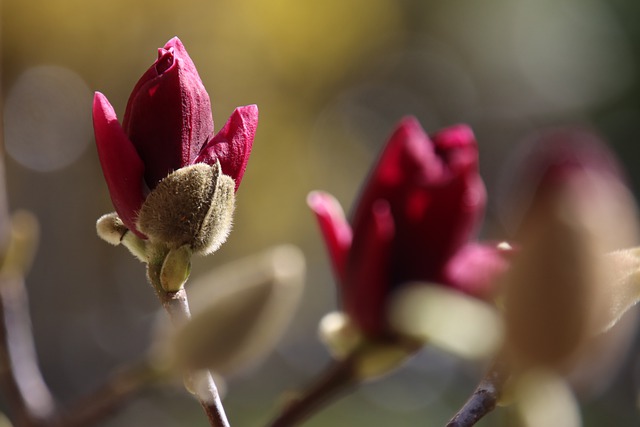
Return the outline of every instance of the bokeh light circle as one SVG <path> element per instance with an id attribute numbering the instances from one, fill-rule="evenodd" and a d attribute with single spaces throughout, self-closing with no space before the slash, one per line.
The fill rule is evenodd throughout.
<path id="1" fill-rule="evenodd" d="M 6 98 L 4 116 L 6 150 L 13 159 L 27 168 L 41 172 L 48 172 L 61 169 L 71 164 L 81 155 L 91 138 L 91 92 L 81 77 L 72 71 L 63 67 L 46 65 L 30 68 L 21 75 L 9 91 Z"/>

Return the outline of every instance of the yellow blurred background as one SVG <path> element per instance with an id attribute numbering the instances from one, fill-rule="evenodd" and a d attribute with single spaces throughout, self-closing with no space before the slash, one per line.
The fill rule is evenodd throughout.
<path id="1" fill-rule="evenodd" d="M 214 119 L 218 129 L 237 105 L 258 104 L 261 116 L 254 148 L 238 197 L 234 229 L 228 242 L 214 256 L 195 260 L 194 275 L 279 243 L 295 243 L 307 254 L 309 271 L 302 308 L 283 343 L 264 363 L 231 380 L 225 404 L 233 426 L 263 424 L 273 413 L 282 392 L 300 387 L 327 363 L 328 355 L 316 339 L 316 324 L 324 313 L 336 307 L 334 286 L 321 239 L 304 199 L 309 191 L 322 188 L 334 194 L 348 210 L 375 156 L 401 116 L 416 115 L 428 132 L 459 122 L 470 123 L 479 141 L 482 173 L 489 188 L 489 205 L 483 237 L 504 238 L 499 211 L 500 176 L 514 146 L 536 128 L 563 123 L 589 124 L 607 136 L 629 170 L 633 187 L 640 183 L 636 163 L 640 130 L 639 72 L 640 8 L 633 0 L 332 0 L 303 2 L 291 0 L 188 1 L 3 0 L 1 13 L 2 73 L 7 180 L 11 209 L 31 209 L 42 222 L 41 246 L 28 281 L 37 344 L 46 380 L 63 403 L 92 388 L 118 363 L 144 353 L 158 303 L 144 276 L 144 268 L 123 249 L 106 245 L 95 235 L 95 219 L 112 209 L 94 147 L 90 105 L 93 91 L 105 93 L 121 119 L 130 90 L 156 57 L 156 50 L 176 34 L 184 42 L 212 99 Z M 309 422 L 308 426 L 385 425 L 443 425 L 468 395 L 479 375 L 480 368 L 428 348 L 403 370 L 348 397 Z M 151 391 L 136 399 L 104 426 L 206 426 L 196 403 L 179 388 Z M 623 372 L 608 376 L 612 386 L 603 397 L 593 392 L 585 408 L 585 425 L 637 426 L 635 396 L 640 386 L 640 364 L 623 358 Z M 503 425 L 499 413 L 479 425 Z"/>

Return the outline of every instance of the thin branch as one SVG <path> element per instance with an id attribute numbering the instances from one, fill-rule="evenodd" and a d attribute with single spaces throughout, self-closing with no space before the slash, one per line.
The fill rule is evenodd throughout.
<path id="1" fill-rule="evenodd" d="M 205 371 L 187 373 L 188 380 L 192 384 L 195 395 L 207 416 L 212 427 L 229 427 L 229 422 L 226 416 L 221 400 L 220 395 L 210 372 Z M 160 275 L 161 265 L 154 263 L 148 263 L 148 277 L 154 287 L 163 307 L 167 312 L 174 326 L 178 327 L 183 325 L 190 320 L 191 316 L 189 305 L 186 292 L 183 288 L 176 292 L 167 292 L 163 290 L 160 281 Z"/>
<path id="2" fill-rule="evenodd" d="M 319 380 L 308 389 L 303 396 L 291 402 L 269 425 L 269 427 L 288 427 L 296 425 L 303 422 L 328 403 L 339 395 L 347 391 L 356 385 L 357 380 L 354 374 L 354 362 L 352 357 L 344 360 L 333 362 L 324 373 L 320 376 Z"/>
<path id="3" fill-rule="evenodd" d="M 481 419 L 495 408 L 505 382 L 509 378 L 508 370 L 504 362 L 499 357 L 492 363 L 485 376 L 480 382 L 475 390 L 469 399 L 453 418 L 449 422 L 446 427 L 472 427 Z"/>
<path id="4" fill-rule="evenodd" d="M 129 398 L 156 380 L 160 375 L 150 362 L 146 360 L 139 363 L 124 367 L 115 372 L 101 387 L 81 399 L 55 418 L 53 422 L 47 424 L 48 427 L 87 427 L 106 418 L 111 415 Z"/>
<path id="5" fill-rule="evenodd" d="M 55 409 L 54 400 L 39 370 L 31 328 L 26 289 L 21 277 L 0 277 L 0 383 L 14 411 L 14 421 L 17 427 L 28 427 L 35 426 L 52 415 Z"/>

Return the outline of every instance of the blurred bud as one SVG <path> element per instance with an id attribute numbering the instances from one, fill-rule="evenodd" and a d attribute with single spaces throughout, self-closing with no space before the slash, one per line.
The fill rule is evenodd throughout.
<path id="1" fill-rule="evenodd" d="M 571 390 L 567 383 L 552 373 L 539 370 L 533 370 L 522 376 L 517 383 L 514 392 L 517 398 L 516 411 L 520 421 L 518 425 L 524 427 L 546 427 L 554 425 L 565 427 L 581 427 L 582 425 L 579 407 Z"/>
<path id="2" fill-rule="evenodd" d="M 423 342 L 433 344 L 462 357 L 471 358 L 485 357 L 493 353 L 501 345 L 503 334 L 503 326 L 497 310 L 485 302 L 442 286 L 423 283 L 413 283 L 405 286 L 395 294 L 390 305 L 389 316 L 392 328 L 401 335 L 410 337 Z"/>
<path id="3" fill-rule="evenodd" d="M 222 174 L 219 162 L 212 166 L 201 163 L 179 169 L 163 179 L 146 198 L 138 215 L 137 228 L 148 237 L 150 241 L 164 244 L 171 248 L 177 248 L 184 245 L 189 245 L 194 253 L 206 254 L 215 251 L 226 239 L 230 231 L 235 201 L 234 182 L 232 178 Z"/>
<path id="4" fill-rule="evenodd" d="M 192 320 L 175 333 L 170 342 L 172 354 L 178 364 L 193 369 L 208 368 L 221 375 L 227 375 L 261 359 L 273 349 L 288 325 L 295 312 L 303 289 L 305 265 L 302 253 L 294 246 L 279 246 L 264 253 L 229 264 L 204 277 L 195 280 L 190 287 L 190 300 L 192 304 Z"/>
<path id="5" fill-rule="evenodd" d="M 96 227 L 98 236 L 108 243 L 116 246 L 121 244 L 128 248 L 132 254 L 142 262 L 147 262 L 148 258 L 146 241 L 140 238 L 127 228 L 119 217 L 115 211 L 104 215 L 97 220 Z"/>
<path id="6" fill-rule="evenodd" d="M 612 320 L 611 311 L 616 283 L 623 279 L 613 258 L 604 256 L 608 251 L 631 246 L 637 242 L 636 210 L 632 196 L 621 182 L 616 169 L 607 166 L 610 157 L 603 147 L 577 143 L 570 131 L 564 130 L 541 139 L 538 148 L 531 161 L 543 169 L 534 195 L 516 236 L 519 249 L 504 279 L 506 334 L 507 347 L 515 363 L 522 367 L 541 366 L 564 368 L 580 353 L 591 338 Z"/>
<path id="7" fill-rule="evenodd" d="M 0 271 L 6 275 L 18 275 L 23 276 L 29 269 L 32 263 L 37 245 L 39 233 L 39 226 L 36 217 L 31 213 L 27 211 L 18 211 L 12 215 L 10 225 L 10 237 L 8 245 L 2 256 Z"/>
<path id="8" fill-rule="evenodd" d="M 364 337 L 361 331 L 345 313 L 339 312 L 332 312 L 325 315 L 321 320 L 319 326 L 319 335 L 320 339 L 326 346 L 333 357 L 339 360 L 343 359 L 350 355 L 363 341 Z"/>

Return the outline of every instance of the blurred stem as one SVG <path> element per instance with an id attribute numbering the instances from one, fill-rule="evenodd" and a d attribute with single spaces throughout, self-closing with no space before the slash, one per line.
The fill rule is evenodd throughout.
<path id="1" fill-rule="evenodd" d="M 150 261 L 147 268 L 148 277 L 154 288 L 160 300 L 162 305 L 167 312 L 174 326 L 178 327 L 183 325 L 190 320 L 191 316 L 186 292 L 183 288 L 175 292 L 168 292 L 163 289 L 160 279 L 160 273 L 164 256 L 154 256 Z M 229 427 L 229 423 L 224 410 L 216 385 L 210 372 L 205 371 L 187 373 L 187 381 L 195 386 L 194 391 L 195 395 L 207 416 L 212 427 Z"/>
<path id="2" fill-rule="evenodd" d="M 493 362 L 485 375 L 469 399 L 453 418 L 449 422 L 446 427 L 470 427 L 475 425 L 479 420 L 492 411 L 495 407 L 502 391 L 504 384 L 509 377 L 508 369 L 504 361 L 498 356 Z"/>
<path id="3" fill-rule="evenodd" d="M 38 366 L 31 328 L 27 294 L 22 277 L 3 275 L 0 279 L 0 383 L 14 413 L 14 422 L 17 427 L 29 427 L 38 425 L 54 413 L 54 401 L 44 381 Z"/>
<path id="4" fill-rule="evenodd" d="M 355 361 L 353 356 L 346 359 L 332 362 L 315 384 L 308 388 L 302 397 L 295 399 L 284 408 L 277 418 L 270 423 L 268 427 L 287 427 L 296 425 L 303 422 L 339 395 L 357 384 L 357 379 L 355 375 Z"/>
<path id="5" fill-rule="evenodd" d="M 0 387 L 6 396 L 8 403 L 14 411 L 14 427 L 33 427 L 42 419 L 54 412 L 54 402 L 38 367 L 28 307 L 28 300 L 23 275 L 8 275 L 3 272 L 0 278 Z M 5 180 L 5 172 L 3 153 L 0 153 L 0 247 L 2 252 L 6 251 L 11 239 L 11 222 L 8 209 Z M 0 146 L 3 145 L 2 136 L 4 132 L 0 121 Z M 0 115 L 2 112 L 2 103 L 0 103 Z"/>
<path id="6" fill-rule="evenodd" d="M 123 402 L 146 386 L 162 377 L 162 372 L 158 371 L 148 359 L 144 361 L 121 368 L 111 375 L 107 382 L 92 393 L 84 397 L 73 405 L 51 423 L 47 423 L 46 427 L 86 427 L 104 419 L 115 411 Z"/>

